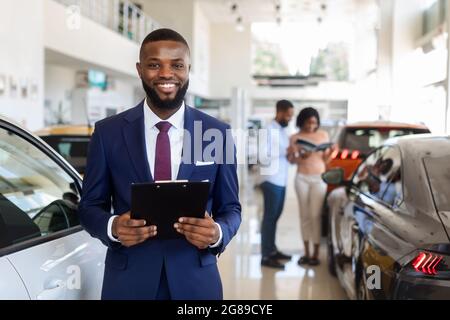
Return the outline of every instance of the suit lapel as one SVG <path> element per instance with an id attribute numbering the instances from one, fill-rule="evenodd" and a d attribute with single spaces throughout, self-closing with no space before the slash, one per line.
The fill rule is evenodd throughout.
<path id="1" fill-rule="evenodd" d="M 184 135 L 183 142 L 183 146 L 182 157 L 177 177 L 178 180 L 189 180 L 192 174 L 193 170 L 195 166 L 194 147 L 194 116 L 193 112 L 190 107 L 186 106 L 185 108 L 184 123 L 184 128 L 190 135 Z"/>
<path id="2" fill-rule="evenodd" d="M 143 101 L 138 106 L 133 109 L 125 119 L 129 122 L 123 127 L 123 134 L 131 161 L 140 182 L 152 182 L 153 180 L 148 163 L 146 150 L 145 137 L 145 132 L 143 108 Z"/>

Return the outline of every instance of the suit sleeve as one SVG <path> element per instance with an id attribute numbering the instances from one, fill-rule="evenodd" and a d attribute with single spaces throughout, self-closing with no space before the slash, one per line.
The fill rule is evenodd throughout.
<path id="1" fill-rule="evenodd" d="M 111 203 L 112 191 L 110 174 L 104 146 L 101 135 L 101 129 L 97 126 L 91 139 L 89 146 L 86 169 L 83 182 L 82 195 L 79 210 L 79 216 L 81 224 L 84 228 L 91 236 L 99 239 L 105 245 L 112 249 L 120 246 L 120 243 L 115 243 L 109 239 L 107 232 L 108 221 L 111 216 Z"/>
<path id="2" fill-rule="evenodd" d="M 226 134 L 225 133 L 223 159 L 223 164 L 219 165 L 215 183 L 213 197 L 212 214 L 214 221 L 218 223 L 222 230 L 222 243 L 217 247 L 208 249 L 214 254 L 219 254 L 223 252 L 228 244 L 237 232 L 241 222 L 241 205 L 239 199 L 239 189 L 237 173 L 237 169 L 236 148 L 234 147 L 234 143 L 231 143 L 232 148 L 227 148 L 226 139 L 233 139 Z M 227 151 L 232 152 L 232 163 L 227 163 Z"/>

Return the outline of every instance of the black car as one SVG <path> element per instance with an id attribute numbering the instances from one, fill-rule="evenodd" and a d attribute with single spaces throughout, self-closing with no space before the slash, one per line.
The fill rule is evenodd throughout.
<path id="1" fill-rule="evenodd" d="M 370 154 L 360 165 L 350 181 L 344 181 L 343 169 L 332 169 L 322 176 L 327 183 L 337 184 L 343 186 L 330 193 L 327 201 L 330 208 L 330 214 L 328 238 L 328 262 L 330 273 L 337 275 L 350 298 L 363 299 L 450 299 L 450 136 L 415 135 L 390 140 Z"/>

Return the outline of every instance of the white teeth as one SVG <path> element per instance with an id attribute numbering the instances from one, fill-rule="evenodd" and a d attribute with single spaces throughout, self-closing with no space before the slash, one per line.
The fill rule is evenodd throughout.
<path id="1" fill-rule="evenodd" d="M 158 86 L 164 88 L 168 88 L 166 89 L 171 88 L 175 87 L 175 85 L 173 84 L 159 84 Z"/>

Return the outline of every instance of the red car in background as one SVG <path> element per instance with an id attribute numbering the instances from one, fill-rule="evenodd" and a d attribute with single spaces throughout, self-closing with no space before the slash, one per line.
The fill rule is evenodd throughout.
<path id="1" fill-rule="evenodd" d="M 382 121 L 372 121 L 368 122 L 359 122 L 345 125 L 339 130 L 334 139 L 338 146 L 337 150 L 333 152 L 332 159 L 328 165 L 327 170 L 335 168 L 343 168 L 345 180 L 350 180 L 361 162 L 374 150 L 382 145 L 386 140 L 390 138 L 414 134 L 419 134 L 430 133 L 430 130 L 424 125 Z M 322 216 L 322 235 L 326 236 L 329 231 L 327 201 L 325 201 Z M 328 184 L 327 195 L 338 186 Z"/>
<path id="2" fill-rule="evenodd" d="M 333 152 L 332 159 L 328 165 L 327 170 L 334 168 L 343 168 L 346 180 L 350 179 L 362 160 L 366 158 L 370 152 L 382 145 L 387 139 L 400 136 L 415 134 L 430 133 L 430 131 L 425 125 L 380 121 L 372 121 L 370 122 L 361 122 L 345 125 L 337 135 L 337 144 L 339 149 Z M 330 184 L 327 191 L 330 191 L 334 188 Z"/>

